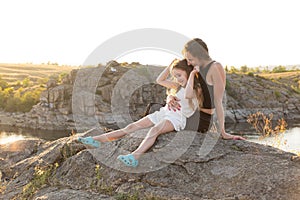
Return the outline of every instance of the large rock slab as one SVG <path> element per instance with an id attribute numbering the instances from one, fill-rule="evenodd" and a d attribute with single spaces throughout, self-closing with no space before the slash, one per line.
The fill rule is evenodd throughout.
<path id="1" fill-rule="evenodd" d="M 31 199 L 72 199 L 115 199 L 119 198 L 162 199 L 292 199 L 300 199 L 300 159 L 290 159 L 295 155 L 271 147 L 245 141 L 228 141 L 219 139 L 218 135 L 213 133 L 203 134 L 186 131 L 174 132 L 160 136 L 153 147 L 141 157 L 139 166 L 135 168 L 129 168 L 121 164 L 116 158 L 119 154 L 127 153 L 133 150 L 138 146 L 147 130 L 126 136 L 122 139 L 112 142 L 103 144 L 97 149 L 87 149 L 84 145 L 76 143 L 74 136 L 60 139 L 52 142 L 48 142 L 40 140 L 27 140 L 0 146 L 0 170 L 2 174 L 1 184 L 3 191 L 0 195 L 0 199 L 24 198 Z M 92 131 L 85 135 L 95 135 L 103 132 Z M 16 145 L 20 147 L 16 152 L 12 147 Z"/>

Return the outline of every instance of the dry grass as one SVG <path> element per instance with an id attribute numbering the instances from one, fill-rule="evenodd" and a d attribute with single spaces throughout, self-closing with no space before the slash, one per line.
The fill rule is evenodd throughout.
<path id="1" fill-rule="evenodd" d="M 292 86 L 299 87 L 300 73 L 300 71 L 287 71 L 289 72 L 275 73 L 263 73 L 258 75 L 264 78 L 274 80 L 278 82 L 282 83 L 286 85 Z"/>
<path id="2" fill-rule="evenodd" d="M 73 69 L 77 68 L 76 67 L 64 66 L 52 65 L 42 64 L 36 65 L 38 64 L 10 64 L 0 63 L 0 75 L 2 79 L 10 83 L 16 82 L 17 81 L 21 81 L 25 78 L 29 78 L 36 81 L 40 79 L 46 78 L 54 74 L 60 74 L 64 72 L 68 73 L 69 72 Z"/>
<path id="3" fill-rule="evenodd" d="M 274 82 L 282 85 L 289 88 L 293 91 L 299 94 L 300 94 L 300 71 L 287 71 L 289 72 L 275 73 L 267 73 L 259 74 L 261 77 L 272 80 Z"/>
<path id="4" fill-rule="evenodd" d="M 263 137 L 273 136 L 277 136 L 279 133 L 283 133 L 286 129 L 288 125 L 286 121 L 282 118 L 277 120 L 277 123 L 274 127 L 272 123 L 273 118 L 273 114 L 265 115 L 264 113 L 260 112 L 255 112 L 257 113 L 250 114 L 247 119 L 247 122 L 253 126 L 256 130 L 256 132 L 260 134 Z"/>
<path id="5" fill-rule="evenodd" d="M 291 77 L 298 76 L 300 75 L 300 71 L 287 71 L 289 72 L 273 73 L 263 73 L 258 75 L 261 76 L 265 78 L 272 79 L 272 78 L 274 79 L 283 78 L 287 78 Z"/>

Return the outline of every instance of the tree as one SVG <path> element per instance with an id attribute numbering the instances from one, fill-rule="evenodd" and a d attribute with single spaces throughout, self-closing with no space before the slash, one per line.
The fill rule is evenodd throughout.
<path id="1" fill-rule="evenodd" d="M 19 110 L 21 103 L 21 99 L 18 97 L 9 97 L 8 101 L 7 102 L 5 107 L 5 111 L 10 112 L 15 112 L 19 111 Z"/>
<path id="2" fill-rule="evenodd" d="M 231 66 L 230 71 L 231 73 L 235 73 L 238 72 L 238 68 L 237 70 L 234 66 Z"/>
<path id="3" fill-rule="evenodd" d="M 241 66 L 241 70 L 240 71 L 244 73 L 248 72 L 248 68 L 245 64 L 244 66 Z"/>
<path id="4" fill-rule="evenodd" d="M 274 73 L 286 72 L 286 70 L 287 72 L 286 67 L 280 65 L 276 67 L 271 71 Z"/>
<path id="5" fill-rule="evenodd" d="M 228 72 L 229 70 L 228 71 L 228 66 L 226 64 L 225 68 L 225 71 Z"/>

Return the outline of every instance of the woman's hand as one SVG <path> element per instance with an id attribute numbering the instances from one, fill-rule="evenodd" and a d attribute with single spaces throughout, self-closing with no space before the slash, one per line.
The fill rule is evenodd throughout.
<path id="1" fill-rule="evenodd" d="M 199 69 L 200 71 L 199 66 L 195 66 L 191 73 L 192 75 L 196 75 L 196 77 L 198 77 Z"/>
<path id="2" fill-rule="evenodd" d="M 167 101 L 168 109 L 171 110 L 171 109 L 176 112 L 176 110 L 180 110 L 181 108 L 180 103 L 179 105 L 180 98 L 179 100 L 176 96 L 170 95 L 167 97 Z"/>
<path id="3" fill-rule="evenodd" d="M 193 70 L 194 71 L 198 72 L 199 74 L 200 70 L 199 66 L 195 66 Z"/>
<path id="4" fill-rule="evenodd" d="M 225 132 L 221 134 L 222 139 L 227 140 L 246 140 L 244 137 L 240 136 L 232 135 Z"/>

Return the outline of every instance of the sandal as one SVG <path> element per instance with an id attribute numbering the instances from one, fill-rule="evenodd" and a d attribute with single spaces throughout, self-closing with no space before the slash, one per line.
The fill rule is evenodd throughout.
<path id="1" fill-rule="evenodd" d="M 136 160 L 132 154 L 127 154 L 129 155 L 120 155 L 116 158 L 119 160 L 123 162 L 126 166 L 131 167 L 137 167 L 138 165 L 138 160 Z"/>
<path id="2" fill-rule="evenodd" d="M 84 144 L 92 146 L 98 148 L 100 147 L 100 143 L 92 138 L 93 137 L 85 137 L 87 138 L 78 137 L 77 141 Z"/>

